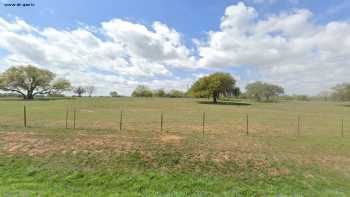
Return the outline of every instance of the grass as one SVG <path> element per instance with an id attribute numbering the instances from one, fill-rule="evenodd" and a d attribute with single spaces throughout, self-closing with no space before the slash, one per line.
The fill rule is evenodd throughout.
<path id="1" fill-rule="evenodd" d="M 206 104 L 206 100 L 183 99 L 135 98 L 85 98 L 79 99 L 41 100 L 36 101 L 6 100 L 0 101 L 0 196 L 350 196 L 350 139 L 348 135 L 350 128 L 347 124 L 350 118 L 350 109 L 347 103 L 282 101 L 277 103 L 257 103 L 250 101 L 224 101 L 230 104 L 216 105 Z M 67 108 L 77 110 L 76 130 L 65 128 L 65 115 Z M 29 128 L 23 128 L 23 105 L 27 107 Z M 296 136 L 296 119 L 301 116 L 301 136 Z M 123 131 L 119 131 L 119 116 L 122 109 L 124 113 Z M 249 136 L 245 135 L 245 114 L 249 115 Z M 202 137 L 202 112 L 206 112 L 205 133 Z M 164 114 L 164 132 L 160 133 L 160 112 Z M 340 119 L 344 119 L 344 137 L 340 136 Z M 72 127 L 72 113 L 70 113 L 69 126 Z"/>

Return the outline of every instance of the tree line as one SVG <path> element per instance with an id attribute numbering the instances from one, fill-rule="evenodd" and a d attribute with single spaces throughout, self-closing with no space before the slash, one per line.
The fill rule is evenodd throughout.
<path id="1" fill-rule="evenodd" d="M 169 91 L 167 91 L 163 89 L 159 89 L 153 90 L 148 87 L 144 85 L 138 85 L 133 91 L 131 95 L 131 96 L 136 97 L 159 97 L 178 98 L 182 98 L 187 97 L 186 93 L 180 90 L 173 89 Z"/>
<path id="2" fill-rule="evenodd" d="M 236 81 L 231 74 L 222 72 L 217 72 L 206 76 L 202 77 L 193 83 L 189 90 L 185 92 L 183 91 L 174 89 L 169 91 L 162 89 L 153 90 L 147 86 L 141 85 L 137 86 L 133 91 L 131 96 L 136 97 L 165 97 L 174 98 L 191 97 L 212 99 L 213 103 L 217 103 L 219 99 L 225 97 L 248 98 L 254 99 L 261 102 L 269 102 L 281 99 L 309 100 L 309 97 L 305 95 L 296 95 L 290 96 L 284 94 L 284 89 L 280 86 L 259 81 L 249 84 L 245 87 L 246 91 L 242 93 L 239 87 L 236 86 Z M 0 88 L 4 93 L 0 93 L 0 96 L 20 96 L 26 99 L 32 99 L 39 96 L 64 96 L 63 92 L 72 91 L 79 97 L 87 94 L 90 98 L 96 91 L 96 86 L 82 86 L 72 87 L 71 83 L 67 80 L 57 78 L 55 73 L 45 69 L 40 68 L 30 65 L 24 66 L 16 66 L 8 68 L 6 71 L 0 74 Z M 339 84 L 332 88 L 330 92 L 321 96 L 325 98 L 340 101 L 350 101 L 350 83 Z M 116 90 L 109 93 L 111 97 L 118 97 L 120 96 Z"/>

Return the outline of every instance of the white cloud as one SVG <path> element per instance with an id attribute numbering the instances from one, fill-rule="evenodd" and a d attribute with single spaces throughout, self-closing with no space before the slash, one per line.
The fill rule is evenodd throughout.
<path id="1" fill-rule="evenodd" d="M 190 50 L 183 45 L 181 39 L 181 35 L 173 29 L 159 22 L 155 22 L 152 26 L 153 30 L 149 30 L 146 26 L 117 19 L 105 22 L 104 21 L 96 34 L 96 27 L 83 28 L 79 28 L 72 30 L 60 30 L 50 27 L 39 29 L 33 27 L 20 19 L 10 22 L 0 17 L 0 49 L 4 50 L 8 53 L 0 60 L 0 72 L 12 65 L 28 64 L 32 64 L 47 68 L 57 73 L 59 77 L 63 77 L 69 79 L 75 85 L 83 85 L 94 84 L 101 88 L 99 94 L 107 94 L 112 89 L 116 89 L 121 88 L 122 93 L 129 94 L 132 88 L 139 83 L 146 83 L 154 81 L 154 77 L 165 76 L 171 79 L 172 75 L 171 70 L 174 67 L 190 67 L 195 65 L 195 59 L 190 55 Z M 104 40 L 96 35 L 102 32 Z"/>
<path id="2" fill-rule="evenodd" d="M 225 13 L 221 20 L 220 31 L 210 32 L 208 34 L 207 42 L 203 42 L 198 45 L 201 66 L 212 67 L 229 67 L 249 65 L 255 66 L 255 72 L 260 73 L 260 77 L 255 80 L 264 80 L 281 84 L 285 86 L 288 92 L 305 93 L 309 93 L 314 94 L 337 83 L 346 80 L 350 73 L 350 59 L 346 58 L 350 56 L 350 24 L 347 22 L 331 22 L 325 25 L 317 25 L 312 20 L 313 14 L 308 10 L 304 9 L 294 10 L 290 12 L 283 12 L 277 15 L 271 15 L 266 18 L 259 18 L 255 9 L 247 6 L 242 2 L 235 5 L 227 7 Z"/>
<path id="3" fill-rule="evenodd" d="M 7 22 L 7 21 L 0 17 L 0 31 L 9 31 L 18 32 L 22 31 L 29 32 L 36 30 L 34 27 L 32 27 L 29 25 L 24 21 L 18 18 L 12 23 Z"/>
<path id="4" fill-rule="evenodd" d="M 107 22 L 102 23 L 103 30 L 112 38 L 114 42 L 119 43 L 124 46 L 128 53 L 137 58 L 147 59 L 148 61 L 161 63 L 174 66 L 183 67 L 193 67 L 195 64 L 194 58 L 192 57 L 188 48 L 181 43 L 181 36 L 178 32 L 159 22 L 154 22 L 152 26 L 153 32 L 143 25 L 133 23 L 119 19 L 115 19 Z"/>

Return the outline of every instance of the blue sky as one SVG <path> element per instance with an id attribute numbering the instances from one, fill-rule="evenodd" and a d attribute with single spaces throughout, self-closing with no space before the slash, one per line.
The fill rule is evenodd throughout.
<path id="1" fill-rule="evenodd" d="M 229 72 L 238 80 L 237 85 L 243 88 L 248 83 L 258 80 L 281 84 L 289 94 L 317 94 L 321 91 L 326 90 L 338 83 L 347 82 L 350 63 L 346 58 L 350 53 L 349 18 L 350 1 L 342 0 L 247 0 L 243 1 L 181 0 L 172 1 L 154 0 L 142 1 L 138 0 L 118 1 L 107 0 L 103 1 L 85 1 L 81 0 L 71 1 L 20 1 L 20 3 L 35 3 L 34 7 L 12 7 L 3 5 L 7 3 L 18 3 L 18 1 L 1 0 L 0 13 L 0 38 L 5 41 L 0 41 L 0 72 L 13 65 L 30 63 L 53 70 L 62 78 L 68 78 L 75 85 L 96 85 L 101 95 L 106 95 L 110 91 L 115 90 L 128 95 L 136 85 L 145 84 L 153 88 L 178 89 L 184 90 L 199 77 L 215 71 Z"/>

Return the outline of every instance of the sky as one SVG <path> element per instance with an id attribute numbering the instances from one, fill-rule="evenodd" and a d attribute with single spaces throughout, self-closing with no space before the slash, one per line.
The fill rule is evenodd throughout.
<path id="1" fill-rule="evenodd" d="M 30 64 L 53 71 L 58 78 L 69 79 L 74 86 L 83 86 L 94 85 L 97 89 L 96 95 L 108 95 L 112 90 L 128 96 L 137 85 L 146 85 L 153 89 L 163 88 L 167 90 L 177 89 L 186 91 L 196 79 L 214 72 L 228 72 L 236 79 L 237 85 L 244 90 L 246 85 L 255 81 L 261 81 L 281 85 L 287 94 L 300 94 L 315 95 L 340 83 L 350 82 L 350 25 L 350 0 L 243 0 L 239 1 L 229 0 L 117 0 L 92 0 L 88 1 L 78 0 L 42 1 L 38 0 L 26 1 L 0 0 L 0 73 L 13 66 Z M 30 6 L 7 6 L 12 3 L 31 4 Z"/>

